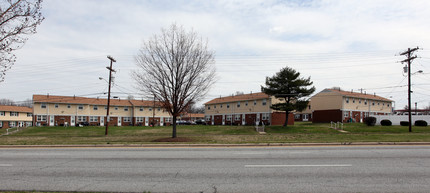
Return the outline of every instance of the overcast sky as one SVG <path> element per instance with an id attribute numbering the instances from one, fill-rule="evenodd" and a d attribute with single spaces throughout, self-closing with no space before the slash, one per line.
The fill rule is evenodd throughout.
<path id="1" fill-rule="evenodd" d="M 398 62 L 406 58 L 398 53 L 417 46 L 424 49 L 416 52 L 419 58 L 413 61 L 412 71 L 424 70 L 424 73 L 412 75 L 413 88 L 412 103 L 418 102 L 418 107 L 430 106 L 430 1 L 426 0 L 403 1 L 399 0 L 350 0 L 346 1 L 252 0 L 235 1 L 167 0 L 115 0 L 44 0 L 42 11 L 45 19 L 38 29 L 38 33 L 31 36 L 23 48 L 14 53 L 19 57 L 16 63 L 7 73 L 5 82 L 0 83 L 0 97 L 21 101 L 31 98 L 33 94 L 43 94 L 94 97 L 107 97 L 107 83 L 98 77 L 108 78 L 108 60 L 105 56 L 110 55 L 118 61 L 113 65 L 117 71 L 112 95 L 124 98 L 131 94 L 136 98 L 140 98 L 134 82 L 129 73 L 136 68 L 134 57 L 144 41 L 174 23 L 196 31 L 199 35 L 208 40 L 209 48 L 215 51 L 215 56 L 218 81 L 201 103 L 207 102 L 215 97 L 231 95 L 237 91 L 246 93 L 259 91 L 267 76 L 272 76 L 282 68 L 288 66 L 300 72 L 303 77 L 310 77 L 317 89 L 316 93 L 324 89 L 336 86 L 349 91 L 360 91 L 379 95 L 394 100 L 396 108 L 403 108 L 407 103 L 407 79 L 402 72 L 404 64 Z"/>

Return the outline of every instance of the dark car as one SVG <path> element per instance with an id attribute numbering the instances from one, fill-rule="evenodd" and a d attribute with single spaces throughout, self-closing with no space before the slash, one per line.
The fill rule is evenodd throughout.
<path id="1" fill-rule="evenodd" d="M 205 120 L 201 119 L 200 120 L 196 120 L 195 123 L 195 124 L 200 125 L 206 125 L 206 124 Z"/>
<path id="2" fill-rule="evenodd" d="M 76 127 L 83 126 L 89 126 L 89 123 L 87 122 L 80 122 L 76 124 Z"/>

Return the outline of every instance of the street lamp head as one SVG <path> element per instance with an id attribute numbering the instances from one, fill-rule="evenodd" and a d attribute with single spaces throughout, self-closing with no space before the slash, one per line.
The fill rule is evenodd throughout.
<path id="1" fill-rule="evenodd" d="M 99 80 L 103 80 L 103 78 L 101 77 L 99 77 Z"/>
<path id="2" fill-rule="evenodd" d="M 418 73 L 423 73 L 423 71 L 421 70 L 419 70 Z"/>

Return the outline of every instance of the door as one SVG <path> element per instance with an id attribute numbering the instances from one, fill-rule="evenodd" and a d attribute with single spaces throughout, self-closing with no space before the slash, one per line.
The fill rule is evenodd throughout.
<path id="1" fill-rule="evenodd" d="M 100 116 L 100 126 L 104 126 L 104 117 L 102 116 Z"/>
<path id="2" fill-rule="evenodd" d="M 49 126 L 54 126 L 54 117 L 55 116 L 51 115 L 49 117 Z"/>
<path id="3" fill-rule="evenodd" d="M 308 121 L 309 119 L 309 115 L 307 114 L 303 114 L 303 121 Z"/>

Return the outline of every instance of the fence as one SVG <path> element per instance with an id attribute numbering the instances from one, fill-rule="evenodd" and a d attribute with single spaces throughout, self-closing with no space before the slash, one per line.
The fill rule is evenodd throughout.
<path id="1" fill-rule="evenodd" d="M 408 115 L 371 115 L 376 118 L 376 125 L 380 125 L 381 120 L 385 120 L 386 119 L 391 121 L 392 123 L 392 125 L 400 125 L 400 122 L 403 121 L 408 121 Z M 430 124 L 430 115 L 412 115 L 412 123 L 413 125 L 416 120 L 423 120 Z"/>

